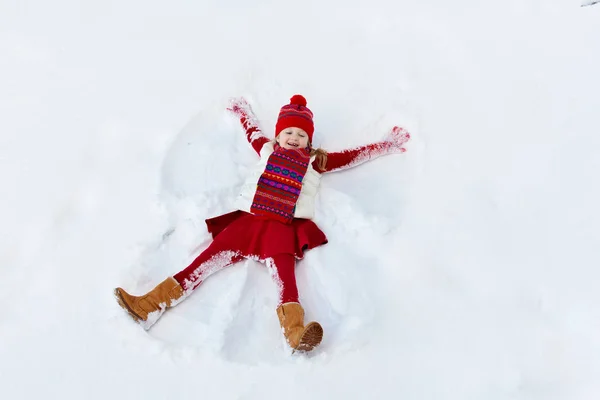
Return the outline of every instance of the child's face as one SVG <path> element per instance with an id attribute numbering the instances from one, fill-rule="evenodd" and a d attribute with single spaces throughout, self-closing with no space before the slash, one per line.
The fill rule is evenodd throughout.
<path id="1" fill-rule="evenodd" d="M 309 146 L 309 141 L 308 134 L 302 129 L 295 127 L 291 127 L 282 130 L 278 135 L 276 139 L 280 146 L 286 149 L 292 149 L 305 148 Z"/>

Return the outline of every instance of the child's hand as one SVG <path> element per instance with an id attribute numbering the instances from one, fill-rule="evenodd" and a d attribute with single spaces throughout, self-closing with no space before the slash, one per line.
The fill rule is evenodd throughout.
<path id="1" fill-rule="evenodd" d="M 229 105 L 226 109 L 231 112 L 240 118 L 245 117 L 253 116 L 254 115 L 250 105 L 242 96 L 238 98 L 234 98 L 230 99 Z"/>
<path id="2" fill-rule="evenodd" d="M 386 137 L 385 136 L 384 142 L 388 143 L 394 150 L 404 153 L 406 150 L 403 146 L 410 138 L 410 134 L 403 128 L 397 127 L 399 126 L 394 126 L 390 131 Z"/>

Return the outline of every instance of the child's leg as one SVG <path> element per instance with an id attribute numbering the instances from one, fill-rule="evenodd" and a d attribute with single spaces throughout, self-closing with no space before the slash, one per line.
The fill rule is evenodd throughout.
<path id="1" fill-rule="evenodd" d="M 228 242 L 221 237 L 217 237 L 217 240 L 213 241 L 206 250 L 201 253 L 190 265 L 180 272 L 162 282 L 149 292 L 140 296 L 131 295 L 121 288 L 116 288 L 114 293 L 120 306 L 125 309 L 128 313 L 146 329 L 150 328 L 168 308 L 172 307 L 184 300 L 199 284 L 211 274 L 243 258 L 237 252 L 228 250 Z"/>
<path id="2" fill-rule="evenodd" d="M 188 295 L 202 283 L 210 275 L 244 258 L 235 251 L 228 250 L 226 244 L 221 242 L 218 238 L 210 244 L 208 248 L 201 253 L 191 264 L 184 269 L 172 276 L 181 286 Z"/>
<path id="3" fill-rule="evenodd" d="M 304 310 L 299 303 L 297 286 L 295 276 L 295 256 L 286 254 L 281 254 L 265 260 L 273 279 L 277 285 L 279 290 L 279 304 L 277 310 L 279 320 L 288 344 L 295 350 L 310 351 L 320 344 L 323 336 L 323 329 L 319 323 L 313 321 L 304 326 Z"/>
<path id="4" fill-rule="evenodd" d="M 266 260 L 266 264 L 272 278 L 278 287 L 279 301 L 278 305 L 285 303 L 294 302 L 299 303 L 298 292 L 295 275 L 295 267 L 296 261 L 294 256 L 289 254 L 280 254 Z"/>

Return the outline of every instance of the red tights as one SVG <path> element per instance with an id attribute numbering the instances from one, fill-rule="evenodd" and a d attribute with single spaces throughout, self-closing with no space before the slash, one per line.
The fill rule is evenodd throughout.
<path id="1" fill-rule="evenodd" d="M 213 241 L 206 250 L 205 250 L 187 267 L 173 276 L 173 277 L 182 287 L 188 294 L 195 289 L 209 276 L 216 272 L 245 258 L 249 258 L 227 248 L 226 244 L 221 242 L 217 236 L 217 240 Z M 279 304 L 290 302 L 299 302 L 295 274 L 295 257 L 290 254 L 279 254 L 263 260 L 265 263 L 273 280 L 277 285 L 279 293 Z"/>

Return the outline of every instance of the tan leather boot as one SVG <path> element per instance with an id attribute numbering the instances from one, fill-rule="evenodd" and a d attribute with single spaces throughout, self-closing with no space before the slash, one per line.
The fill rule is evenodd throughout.
<path id="1" fill-rule="evenodd" d="M 132 296 L 123 289 L 119 287 L 114 290 L 114 294 L 120 306 L 137 322 L 147 330 L 157 321 L 167 308 L 171 307 L 177 304 L 179 299 L 182 299 L 184 292 L 182 288 L 174 278 L 169 277 L 145 295 L 139 296 Z"/>
<path id="2" fill-rule="evenodd" d="M 284 303 L 277 308 L 277 312 L 282 329 L 289 345 L 295 350 L 306 351 L 310 351 L 320 344 L 323 336 L 323 330 L 320 324 L 316 322 L 311 322 L 304 327 L 304 310 L 299 303 Z"/>

